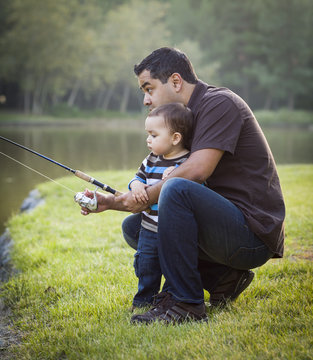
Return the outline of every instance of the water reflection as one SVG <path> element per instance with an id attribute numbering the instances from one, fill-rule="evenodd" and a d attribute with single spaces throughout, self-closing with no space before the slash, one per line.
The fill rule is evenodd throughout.
<path id="1" fill-rule="evenodd" d="M 276 162 L 278 164 L 313 163 L 313 131 L 309 129 L 308 130 L 291 128 L 287 129 L 269 128 L 265 128 L 264 132 L 270 146 Z"/>
<path id="2" fill-rule="evenodd" d="M 21 127 L 0 128 L 1 135 L 26 146 L 67 166 L 86 172 L 92 176 L 92 171 L 115 169 L 136 169 L 148 151 L 145 143 L 146 135 L 143 129 L 132 129 L 114 130 L 101 127 L 84 127 Z M 0 194 L 1 198 L 0 221 L 0 233 L 4 228 L 3 222 L 14 212 L 18 211 L 22 202 L 29 192 L 38 183 L 45 181 L 44 178 L 16 163 L 0 154 Z M 313 131 L 290 129 L 265 129 L 264 131 L 276 160 L 277 164 L 296 163 L 313 163 Z M 0 140 L 0 151 L 52 178 L 66 176 L 66 171 L 51 163 L 15 146 Z"/>
<path id="3" fill-rule="evenodd" d="M 3 136 L 34 150 L 71 168 L 80 170 L 92 175 L 92 171 L 115 169 L 136 169 L 148 152 L 145 143 L 146 135 L 143 130 L 111 130 L 103 128 L 68 127 L 60 128 L 51 127 L 47 128 L 28 127 L 26 128 L 0 128 L 0 134 Z M 46 179 L 30 170 L 0 154 L 0 186 L 1 205 L 0 212 L 0 234 L 4 229 L 4 223 L 10 215 L 18 210 L 23 200 L 34 187 Z M 67 171 L 41 158 L 0 139 L 0 151 L 53 179 L 67 175 Z"/>

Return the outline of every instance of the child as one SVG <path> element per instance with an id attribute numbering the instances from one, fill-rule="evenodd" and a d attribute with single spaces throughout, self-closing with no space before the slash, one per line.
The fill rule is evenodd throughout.
<path id="1" fill-rule="evenodd" d="M 193 116 L 191 110 L 181 103 L 170 103 L 158 107 L 152 110 L 147 117 L 145 124 L 145 128 L 148 134 L 147 145 L 151 152 L 143 161 L 134 179 L 129 183 L 129 187 L 135 200 L 141 203 L 145 203 L 148 199 L 146 188 L 164 179 L 178 166 L 188 158 L 192 134 L 192 130 Z M 151 304 L 153 300 L 153 296 L 159 292 L 162 272 L 160 268 L 158 256 L 157 243 L 158 208 L 157 204 L 151 205 L 150 212 L 142 211 L 142 219 L 137 251 L 135 255 L 134 267 L 136 275 L 139 280 L 138 287 L 138 291 L 133 300 L 133 308 L 146 306 Z"/>

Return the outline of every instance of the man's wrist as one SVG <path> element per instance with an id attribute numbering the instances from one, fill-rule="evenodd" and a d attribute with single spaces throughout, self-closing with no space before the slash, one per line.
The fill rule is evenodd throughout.
<path id="1" fill-rule="evenodd" d="M 147 187 L 146 190 L 148 194 L 149 199 L 148 204 L 151 205 L 156 204 L 158 201 L 159 196 L 162 186 L 164 182 L 163 180 L 152 186 Z"/>

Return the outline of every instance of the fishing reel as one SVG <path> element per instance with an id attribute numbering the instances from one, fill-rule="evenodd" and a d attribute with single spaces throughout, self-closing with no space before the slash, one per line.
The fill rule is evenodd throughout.
<path id="1" fill-rule="evenodd" d="M 99 187 L 97 187 L 94 192 L 94 197 L 92 198 L 87 197 L 83 192 L 78 192 L 74 197 L 74 201 L 78 203 L 79 203 L 79 205 L 88 209 L 92 211 L 97 209 L 98 204 L 97 203 L 97 199 L 96 192 L 98 188 Z"/>

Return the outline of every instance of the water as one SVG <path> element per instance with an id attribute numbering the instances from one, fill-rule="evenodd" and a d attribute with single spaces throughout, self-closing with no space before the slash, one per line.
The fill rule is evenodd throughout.
<path id="1" fill-rule="evenodd" d="M 110 129 L 103 127 L 86 127 L 82 126 L 74 127 L 0 127 L 0 135 L 24 145 L 73 169 L 77 169 L 85 172 L 92 176 L 92 171 L 116 169 L 137 169 L 139 165 L 148 152 L 145 143 L 146 133 L 141 129 Z M 6 221 L 13 213 L 18 211 L 22 202 L 36 184 L 46 181 L 43 177 L 7 158 L 0 154 L 0 194 L 1 198 L 0 217 L 0 233 L 4 231 Z M 313 163 L 313 131 L 298 129 L 265 129 L 264 131 L 276 160 L 277 164 L 306 163 Z M 0 139 L 0 151 L 35 169 L 53 179 L 67 175 L 72 176 L 65 170 L 47 161 Z M 74 189 L 79 192 L 86 187 L 82 181 L 82 189 Z"/>

